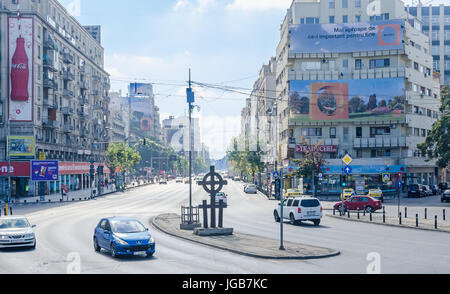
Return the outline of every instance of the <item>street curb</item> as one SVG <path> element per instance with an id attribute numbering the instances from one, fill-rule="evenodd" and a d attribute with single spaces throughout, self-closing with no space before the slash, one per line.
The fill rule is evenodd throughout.
<path id="1" fill-rule="evenodd" d="M 232 253 L 255 258 L 271 260 L 304 260 L 321 259 L 334 257 L 340 255 L 340 251 L 336 251 L 330 254 L 319 255 L 315 256 L 312 255 L 308 256 L 301 256 L 281 257 L 267 256 L 250 253 L 232 249 L 225 247 L 212 244 L 195 240 L 173 233 L 167 231 L 162 228 L 155 223 L 155 219 L 159 217 L 159 216 L 150 219 L 150 224 L 155 228 L 161 232 L 171 236 L 191 242 L 210 247 L 230 252 Z"/>
<path id="2" fill-rule="evenodd" d="M 404 226 L 406 225 L 393 224 L 376 222 L 372 222 L 364 220 L 353 219 L 349 219 L 346 217 L 342 217 L 333 215 L 329 215 L 329 217 L 330 217 L 351 222 L 357 222 L 377 225 L 394 227 L 399 228 L 417 230 L 429 231 L 443 233 L 450 233 L 450 231 L 443 230 L 438 228 L 438 229 L 425 228 L 418 226 L 420 227 Z"/>

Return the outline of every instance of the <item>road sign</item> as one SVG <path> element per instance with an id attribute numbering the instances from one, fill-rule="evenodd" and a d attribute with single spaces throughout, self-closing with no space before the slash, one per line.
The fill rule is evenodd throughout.
<path id="1" fill-rule="evenodd" d="M 399 181 L 398 183 L 399 189 L 402 189 L 402 181 Z"/>
<path id="2" fill-rule="evenodd" d="M 353 160 L 351 156 L 347 154 L 347 155 L 342 158 L 342 160 L 347 166 L 350 165 L 350 164 Z"/>
<path id="3" fill-rule="evenodd" d="M 271 178 L 271 173 L 267 173 L 267 179 L 270 180 Z"/>
<path id="4" fill-rule="evenodd" d="M 275 171 L 273 174 L 273 177 L 276 179 L 280 178 L 279 177 L 279 172 Z"/>
<path id="5" fill-rule="evenodd" d="M 352 168 L 349 166 L 348 166 L 344 168 L 344 172 L 345 174 L 350 175 L 352 172 Z"/>
<path id="6" fill-rule="evenodd" d="M 390 182 L 391 178 L 390 174 L 387 174 L 386 173 L 382 174 L 383 183 L 384 182 Z"/>

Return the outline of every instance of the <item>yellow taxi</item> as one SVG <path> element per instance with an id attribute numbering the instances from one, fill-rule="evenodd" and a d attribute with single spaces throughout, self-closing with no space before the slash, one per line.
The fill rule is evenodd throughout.
<path id="1" fill-rule="evenodd" d="M 354 196 L 355 196 L 355 192 L 354 189 L 344 189 L 342 193 L 341 194 L 341 199 L 345 201 L 346 200 Z"/>
<path id="2" fill-rule="evenodd" d="M 384 201 L 383 200 L 383 195 L 382 190 L 378 188 L 379 189 L 370 189 L 368 195 L 368 196 L 376 199 Z"/>
<path id="3" fill-rule="evenodd" d="M 302 196 L 301 192 L 299 191 L 301 190 L 295 189 L 288 189 L 285 196 L 287 198 L 291 197 L 295 197 Z"/>

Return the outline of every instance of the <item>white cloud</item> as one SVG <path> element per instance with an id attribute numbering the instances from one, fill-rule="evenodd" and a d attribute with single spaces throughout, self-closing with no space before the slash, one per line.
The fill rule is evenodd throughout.
<path id="1" fill-rule="evenodd" d="M 256 11 L 260 11 L 272 9 L 286 9 L 290 7 L 292 0 L 233 0 L 233 2 L 227 5 L 227 8 L 233 10 Z"/>
<path id="2" fill-rule="evenodd" d="M 174 11 L 190 11 L 196 13 L 202 13 L 208 8 L 215 4 L 216 4 L 216 0 L 178 0 L 174 7 L 173 8 Z"/>

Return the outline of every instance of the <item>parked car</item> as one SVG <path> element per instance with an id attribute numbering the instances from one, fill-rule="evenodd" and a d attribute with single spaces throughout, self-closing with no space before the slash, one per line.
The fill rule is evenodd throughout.
<path id="1" fill-rule="evenodd" d="M 183 183 L 183 178 L 181 177 L 177 177 L 175 181 L 177 182 L 175 183 Z"/>
<path id="2" fill-rule="evenodd" d="M 133 218 L 119 217 L 115 217 L 113 218 L 106 218 L 101 220 L 95 229 L 93 239 L 95 251 L 99 252 L 104 249 L 110 252 L 111 256 L 115 258 L 124 255 L 145 255 L 149 257 L 153 256 L 155 252 L 155 242 L 147 228 L 139 221 Z"/>
<path id="3" fill-rule="evenodd" d="M 220 192 L 216 194 L 216 198 L 215 199 L 217 206 L 220 202 L 221 199 L 226 206 L 228 204 L 227 199 L 228 199 L 228 195 L 227 194 L 223 192 Z"/>
<path id="4" fill-rule="evenodd" d="M 371 197 L 365 196 L 354 196 L 349 199 L 343 202 L 342 201 L 335 204 L 334 207 L 335 210 L 341 211 L 342 207 L 344 212 L 348 210 L 356 210 L 365 211 L 369 213 L 374 212 L 375 212 L 382 209 L 382 204 L 381 200 L 377 200 Z"/>
<path id="5" fill-rule="evenodd" d="M 299 223 L 303 221 L 312 221 L 316 227 L 319 225 L 323 216 L 323 209 L 320 202 L 317 198 L 309 197 L 301 197 L 296 197 L 283 200 L 283 219 L 289 219 L 291 224 L 294 225 Z M 281 222 L 281 207 L 279 203 L 278 206 L 274 211 L 274 218 L 276 222 Z"/>
<path id="6" fill-rule="evenodd" d="M 441 195 L 441 201 L 442 203 L 447 202 L 449 202 L 450 200 L 450 190 L 448 190 L 444 191 Z"/>
<path id="7" fill-rule="evenodd" d="M 352 190 L 351 188 L 349 189 L 344 189 L 342 193 L 341 194 L 341 200 L 345 200 L 344 201 L 354 196 L 355 196 L 355 192 L 353 188 Z"/>
<path id="8" fill-rule="evenodd" d="M 425 191 L 424 191 L 422 186 L 417 184 L 412 184 L 408 186 L 408 197 L 415 197 L 417 198 L 424 197 L 426 196 Z"/>
<path id="9" fill-rule="evenodd" d="M 0 218 L 0 249 L 7 248 L 17 248 L 21 247 L 36 248 L 36 238 L 33 229 L 36 226 L 31 226 L 29 222 L 26 217 L 20 216 L 5 216 Z"/>
<path id="10" fill-rule="evenodd" d="M 245 186 L 244 191 L 245 193 L 250 194 L 250 193 L 257 194 L 257 189 L 256 185 L 252 184 L 249 184 Z"/>
<path id="11" fill-rule="evenodd" d="M 159 183 L 160 185 L 164 184 L 167 185 L 168 183 L 166 179 L 160 179 Z"/>
<path id="12" fill-rule="evenodd" d="M 425 195 L 424 195 L 425 197 L 430 196 L 432 196 L 432 192 L 431 188 L 427 185 L 421 185 L 421 186 L 423 190 Z"/>
<path id="13" fill-rule="evenodd" d="M 439 187 L 436 185 L 431 185 L 430 187 L 434 196 L 439 195 L 440 193 Z"/>

